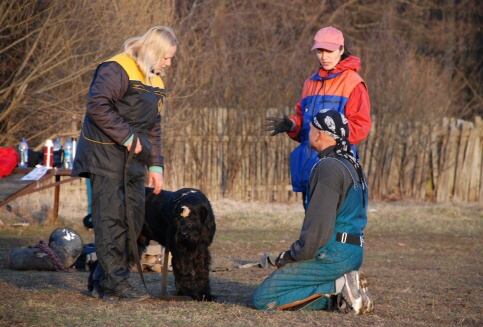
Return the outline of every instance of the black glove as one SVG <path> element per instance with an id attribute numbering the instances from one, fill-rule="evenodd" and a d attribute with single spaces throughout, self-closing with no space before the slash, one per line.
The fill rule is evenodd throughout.
<path id="1" fill-rule="evenodd" d="M 289 263 L 295 262 L 290 253 L 290 251 L 283 251 L 285 252 L 281 252 L 275 261 L 275 265 L 278 269 L 279 268 Z"/>
<path id="2" fill-rule="evenodd" d="M 271 136 L 284 132 L 288 132 L 292 129 L 294 124 L 292 120 L 286 115 L 285 114 L 283 118 L 273 117 L 266 117 L 265 130 L 266 131 L 272 131 Z"/>

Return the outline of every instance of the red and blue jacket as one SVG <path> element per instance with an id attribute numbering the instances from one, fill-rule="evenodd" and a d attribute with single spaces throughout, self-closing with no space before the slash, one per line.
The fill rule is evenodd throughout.
<path id="1" fill-rule="evenodd" d="M 306 80 L 303 87 L 302 96 L 296 107 L 296 115 L 290 117 L 295 123 L 295 127 L 287 134 L 293 139 L 301 143 L 291 154 L 290 161 L 292 185 L 295 192 L 303 192 L 307 190 L 311 169 L 318 160 L 316 151 L 311 148 L 309 140 L 310 123 L 314 115 L 323 109 L 333 109 L 342 113 L 347 117 L 350 133 L 348 138 L 356 155 L 355 145 L 362 141 L 368 136 L 372 123 L 370 115 L 370 102 L 366 84 L 357 72 L 361 69 L 360 59 L 354 56 L 350 56 L 338 63 L 335 69 L 327 71 L 321 68 L 318 72 Z"/>

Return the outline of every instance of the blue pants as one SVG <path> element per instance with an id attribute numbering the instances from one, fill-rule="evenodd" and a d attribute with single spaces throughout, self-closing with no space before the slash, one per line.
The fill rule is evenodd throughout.
<path id="1" fill-rule="evenodd" d="M 335 288 L 334 281 L 346 273 L 350 271 L 359 269 L 362 263 L 363 255 L 363 248 L 359 246 L 332 241 L 318 250 L 316 258 L 309 260 L 286 265 L 272 272 L 270 276 L 256 289 L 252 296 L 253 305 L 256 309 L 263 310 L 268 310 L 275 309 L 279 306 L 302 300 L 314 294 L 329 294 L 335 292 Z M 328 298 L 322 297 L 307 307 L 306 310 L 327 309 Z"/>

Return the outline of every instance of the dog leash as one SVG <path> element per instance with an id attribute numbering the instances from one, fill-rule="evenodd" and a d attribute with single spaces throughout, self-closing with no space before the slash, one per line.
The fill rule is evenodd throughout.
<path id="1" fill-rule="evenodd" d="M 162 296 L 166 296 L 167 292 L 167 285 L 168 265 L 170 248 L 169 243 L 170 245 L 170 241 L 172 230 L 172 225 L 173 224 L 169 223 L 167 235 L 166 240 L 166 244 L 164 252 L 162 271 L 163 271 L 162 280 Z"/>

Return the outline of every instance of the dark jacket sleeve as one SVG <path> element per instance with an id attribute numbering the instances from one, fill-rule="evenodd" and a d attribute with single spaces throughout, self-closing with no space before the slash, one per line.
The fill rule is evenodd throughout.
<path id="1" fill-rule="evenodd" d="M 325 245 L 330 239 L 334 231 L 337 214 L 340 209 L 349 188 L 352 184 L 352 178 L 343 163 L 330 158 L 326 158 L 320 163 L 310 182 L 310 189 L 309 193 L 310 199 L 300 234 L 299 239 L 292 244 L 291 249 L 291 255 L 297 262 L 314 258 L 317 250 Z"/>
<path id="2" fill-rule="evenodd" d="M 129 85 L 129 78 L 126 72 L 118 63 L 112 62 L 107 62 L 100 65 L 97 69 L 95 74 L 88 94 L 88 98 L 86 106 L 87 114 L 90 118 L 100 129 L 114 141 L 120 145 L 122 145 L 127 141 L 134 131 L 114 109 L 113 104 L 122 98 L 128 89 Z"/>

